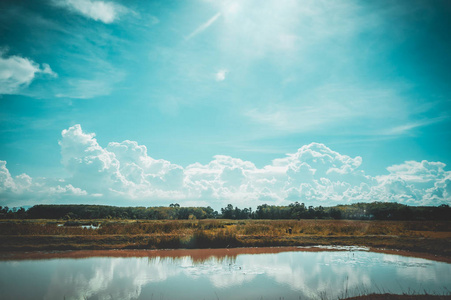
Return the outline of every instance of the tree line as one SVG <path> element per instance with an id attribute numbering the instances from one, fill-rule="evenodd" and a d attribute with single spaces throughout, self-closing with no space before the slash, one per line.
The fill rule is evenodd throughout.
<path id="1" fill-rule="evenodd" d="M 384 202 L 358 203 L 346 205 L 339 205 L 330 207 L 316 206 L 307 206 L 303 203 L 295 202 L 287 206 L 279 206 L 263 204 L 258 206 L 256 210 L 252 212 L 251 208 L 240 209 L 229 204 L 227 207 L 221 209 L 221 216 L 228 219 L 335 219 L 358 220 L 451 220 L 451 209 L 449 205 L 431 206 L 409 206 L 397 203 Z"/>
<path id="2" fill-rule="evenodd" d="M 168 207 L 121 207 L 101 205 L 36 205 L 26 210 L 22 208 L 14 210 L 7 207 L 0 207 L 0 218 L 48 219 L 64 219 L 68 220 L 73 219 L 144 219 L 153 220 L 176 219 L 210 219 L 218 217 L 217 212 L 210 207 L 182 207 L 178 204 L 172 204 Z"/>
<path id="3" fill-rule="evenodd" d="M 226 219 L 337 219 L 360 220 L 451 220 L 451 209 L 449 205 L 431 206 L 409 206 L 397 203 L 378 202 L 368 203 L 358 203 L 346 205 L 339 205 L 330 207 L 316 206 L 307 206 L 303 203 L 295 202 L 285 206 L 280 206 L 264 204 L 258 206 L 256 210 L 250 208 L 240 208 L 229 204 L 218 212 L 209 206 L 205 207 L 182 207 L 177 203 L 169 205 L 169 207 L 122 207 L 99 205 L 35 205 L 27 210 L 23 208 L 16 208 L 0 207 L 0 218 L 5 219 L 63 219 L 67 220 L 76 219 L 145 219 L 150 220 L 181 219 L 215 219 L 219 218 Z"/>

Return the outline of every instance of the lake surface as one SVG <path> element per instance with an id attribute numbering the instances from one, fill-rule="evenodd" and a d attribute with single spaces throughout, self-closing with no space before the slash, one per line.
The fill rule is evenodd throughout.
<path id="1" fill-rule="evenodd" d="M 357 249 L 353 251 L 299 251 L 299 249 L 270 248 L 263 249 L 251 248 L 247 249 L 140 251 L 138 257 L 133 257 L 134 252 L 115 252 L 116 257 L 89 256 L 93 252 L 81 252 L 36 256 L 41 259 L 17 259 L 0 261 L 0 299 L 216 299 L 319 299 L 323 298 L 334 299 L 340 297 L 374 292 L 415 293 L 447 294 L 451 289 L 451 264 L 418 258 L 364 251 Z"/>

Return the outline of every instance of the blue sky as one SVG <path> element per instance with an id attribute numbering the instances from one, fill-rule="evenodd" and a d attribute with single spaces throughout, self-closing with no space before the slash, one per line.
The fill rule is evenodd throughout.
<path id="1" fill-rule="evenodd" d="M 413 205 L 451 203 L 451 197 L 451 132 L 450 119 L 451 97 L 451 35 L 451 6 L 448 1 L 149 1 L 123 1 L 65 0 L 0 2 L 0 160 L 4 161 L 0 181 L 0 204 L 17 205 L 55 202 L 163 205 L 176 201 L 187 204 L 219 206 L 231 202 L 240 207 L 262 203 L 285 204 L 297 199 L 315 206 L 362 201 L 396 201 Z M 121 156 L 112 143 L 117 143 L 139 156 Z M 321 167 L 316 165 L 311 157 L 321 157 Z M 337 168 L 341 177 L 331 176 Z M 225 179 L 230 174 L 233 184 Z"/>

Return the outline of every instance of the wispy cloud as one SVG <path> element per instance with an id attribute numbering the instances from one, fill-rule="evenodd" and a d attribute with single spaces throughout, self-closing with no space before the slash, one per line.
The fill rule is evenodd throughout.
<path id="1" fill-rule="evenodd" d="M 208 28 L 214 23 L 216 22 L 221 15 L 221 13 L 218 13 L 216 14 L 206 22 L 201 25 L 188 35 L 188 36 L 184 39 L 189 40 L 194 37 Z"/>
<path id="2" fill-rule="evenodd" d="M 296 107 L 283 105 L 272 105 L 262 109 L 253 109 L 245 112 L 245 116 L 249 117 L 251 121 L 267 126 L 283 134 L 283 133 L 287 134 L 305 132 L 309 132 L 321 130 L 327 125 L 336 122 L 340 119 L 345 118 L 351 118 L 353 113 L 345 108 L 334 105 L 334 103 L 330 103 L 329 108 L 327 105 L 315 107 L 310 105 Z"/>
<path id="3" fill-rule="evenodd" d="M 447 116 L 439 116 L 441 117 L 437 117 L 429 119 L 425 119 L 411 122 L 401 125 L 390 128 L 387 130 L 383 132 L 383 134 L 388 135 L 400 135 L 407 134 L 411 132 L 415 129 L 431 125 L 442 122 L 450 118 Z"/>
<path id="4" fill-rule="evenodd" d="M 356 81 L 356 83 L 329 84 L 316 88 L 311 91 L 283 101 L 267 100 L 258 105 L 243 111 L 244 116 L 253 123 L 258 124 L 259 128 L 264 127 L 263 133 L 268 135 L 302 133 L 308 132 L 313 133 L 326 133 L 333 129 L 334 134 L 346 135 L 389 136 L 409 134 L 414 129 L 447 120 L 448 116 L 425 118 L 424 114 L 433 109 L 433 105 L 420 108 L 404 97 L 402 93 L 406 88 L 399 84 L 393 84 L 392 88 L 379 84 L 368 86 Z"/>
<path id="5" fill-rule="evenodd" d="M 57 92 L 55 96 L 59 98 L 89 99 L 99 96 L 109 95 L 113 90 L 115 85 L 123 79 L 124 75 L 123 71 L 112 69 L 112 74 L 100 73 L 96 74 L 94 77 L 86 79 L 87 78 L 70 78 L 58 89 L 62 92 Z"/>
<path id="6" fill-rule="evenodd" d="M 57 74 L 52 70 L 48 64 L 42 64 L 42 67 L 31 59 L 13 55 L 5 58 L 3 52 L 0 52 L 0 94 L 15 94 L 20 92 L 24 88 L 28 86 L 35 78 L 36 74 L 45 74 L 53 77 L 57 77 Z"/>
<path id="7" fill-rule="evenodd" d="M 72 11 L 85 16 L 86 17 L 105 23 L 112 23 L 118 18 L 120 14 L 127 12 L 127 10 L 124 6 L 117 4 L 113 2 L 97 1 L 87 0 L 54 0 L 53 3 L 58 6 L 64 7 Z"/>

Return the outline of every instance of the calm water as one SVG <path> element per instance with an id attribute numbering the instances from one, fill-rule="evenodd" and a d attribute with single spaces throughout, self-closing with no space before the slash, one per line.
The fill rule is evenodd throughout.
<path id="1" fill-rule="evenodd" d="M 110 257 L 56 258 L 33 260 L 9 260 L 0 262 L 0 299 L 211 299 L 292 299 L 321 298 L 336 299 L 345 295 L 351 296 L 362 293 L 375 292 L 407 293 L 412 291 L 444 294 L 451 291 L 451 264 L 416 258 L 362 251 L 318 252 L 267 250 L 274 253 L 262 253 L 252 254 L 245 250 L 217 250 L 209 252 L 205 250 L 169 251 L 149 251 L 147 257 Z"/>

